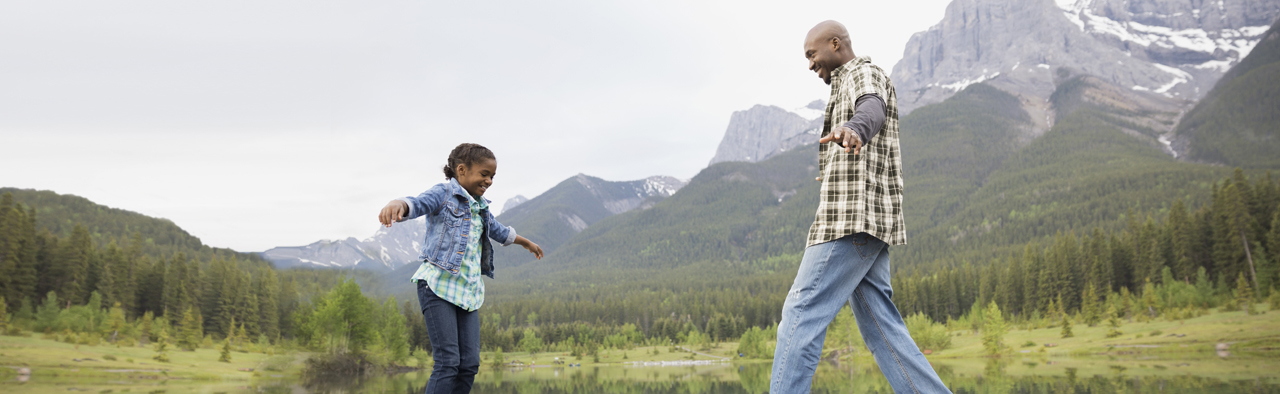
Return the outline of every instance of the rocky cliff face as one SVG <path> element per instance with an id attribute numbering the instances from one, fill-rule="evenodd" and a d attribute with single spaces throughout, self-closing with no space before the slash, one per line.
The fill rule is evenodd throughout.
<path id="1" fill-rule="evenodd" d="M 1199 99 L 1227 69 L 1246 56 L 1280 12 L 1280 0 L 955 0 L 950 4 L 942 21 L 927 31 L 915 34 L 906 46 L 903 59 L 893 68 L 892 77 L 896 86 L 902 113 L 942 100 L 973 83 L 984 82 L 1027 99 L 1029 110 L 1036 116 L 1036 102 L 1043 102 L 1053 91 L 1061 68 L 1072 74 L 1087 74 L 1121 88 L 1183 102 Z"/>
<path id="2" fill-rule="evenodd" d="M 817 100 L 804 107 L 790 111 L 774 106 L 757 105 L 745 111 L 737 111 L 732 114 L 725 135 L 709 165 L 727 161 L 758 162 L 801 145 L 815 143 L 821 131 L 825 101 Z"/>

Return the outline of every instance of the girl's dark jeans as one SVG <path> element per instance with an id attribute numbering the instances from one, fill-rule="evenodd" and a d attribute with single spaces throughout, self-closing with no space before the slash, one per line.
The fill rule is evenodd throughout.
<path id="1" fill-rule="evenodd" d="M 438 297 L 424 281 L 417 281 L 417 288 L 419 301 L 424 317 L 433 352 L 434 364 L 433 370 L 425 391 L 430 394 L 467 393 L 471 390 L 475 376 L 479 369 L 479 330 L 480 326 L 477 312 L 470 312 Z"/>

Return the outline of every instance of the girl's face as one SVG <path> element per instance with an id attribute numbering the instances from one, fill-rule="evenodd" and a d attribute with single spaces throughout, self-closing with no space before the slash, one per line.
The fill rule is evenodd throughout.
<path id="1" fill-rule="evenodd" d="M 469 166 L 466 164 L 459 164 L 455 170 L 459 184 L 470 194 L 475 197 L 481 197 L 485 192 L 493 183 L 493 179 L 496 174 L 496 161 L 493 159 L 484 159 Z"/>

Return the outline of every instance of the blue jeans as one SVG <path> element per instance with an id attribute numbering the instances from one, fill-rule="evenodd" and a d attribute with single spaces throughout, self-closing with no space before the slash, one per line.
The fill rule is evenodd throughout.
<path id="1" fill-rule="evenodd" d="M 475 377 L 479 370 L 479 320 L 477 312 L 470 312 L 438 297 L 424 281 L 417 281 L 418 296 L 433 351 L 434 365 L 432 373 L 425 390 L 427 394 L 469 393 Z"/>
<path id="2" fill-rule="evenodd" d="M 889 248 L 884 242 L 864 232 L 806 248 L 798 273 L 784 303 L 782 319 L 779 325 L 771 382 L 771 393 L 808 393 L 820 356 L 829 323 L 846 303 L 850 304 L 865 343 L 885 376 L 896 393 L 950 393 L 909 335 L 904 323 L 891 299 Z"/>

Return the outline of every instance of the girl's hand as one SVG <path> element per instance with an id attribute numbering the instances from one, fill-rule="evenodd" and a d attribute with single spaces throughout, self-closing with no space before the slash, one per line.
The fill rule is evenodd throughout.
<path id="1" fill-rule="evenodd" d="M 393 223 L 400 222 L 408 212 L 409 208 L 406 202 L 399 200 L 392 200 L 383 208 L 379 214 L 379 222 L 387 227 L 391 227 Z"/>
<path id="2" fill-rule="evenodd" d="M 541 247 L 535 243 L 522 236 L 517 235 L 517 238 L 514 243 L 518 244 L 523 247 L 530 252 L 534 254 L 539 261 L 543 256 L 543 251 Z"/>

